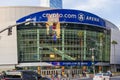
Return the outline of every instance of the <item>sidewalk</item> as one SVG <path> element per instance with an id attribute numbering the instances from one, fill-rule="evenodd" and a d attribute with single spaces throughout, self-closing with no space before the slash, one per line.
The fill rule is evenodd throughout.
<path id="1" fill-rule="evenodd" d="M 88 79 L 90 78 L 84 77 L 80 78 L 60 78 L 62 79 L 54 78 L 55 79 L 52 78 L 51 80 L 79 80 L 83 79 L 81 80 Z"/>
<path id="2" fill-rule="evenodd" d="M 112 73 L 113 76 L 120 76 L 120 72 L 115 72 L 117 73 Z"/>
<path id="3" fill-rule="evenodd" d="M 85 76 L 87 77 L 84 77 L 80 75 L 75 75 L 73 78 L 72 76 L 66 77 L 66 76 L 58 78 L 51 78 L 51 80 L 80 80 L 83 79 L 81 80 L 92 78 L 88 75 Z"/>

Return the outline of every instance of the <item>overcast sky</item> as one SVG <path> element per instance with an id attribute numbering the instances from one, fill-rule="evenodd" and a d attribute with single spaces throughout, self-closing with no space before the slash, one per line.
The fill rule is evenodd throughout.
<path id="1" fill-rule="evenodd" d="M 97 15 L 110 21 L 116 25 L 120 28 L 120 0 L 63 0 L 63 8 L 68 9 L 74 9 L 81 10 L 93 13 Z M 39 6 L 39 0 L 0 0 L 0 6 Z"/>
<path id="2" fill-rule="evenodd" d="M 90 12 L 95 14 L 110 21 L 116 25 L 120 28 L 120 0 L 63 0 L 63 2 L 64 8 L 68 8 L 82 10 Z"/>

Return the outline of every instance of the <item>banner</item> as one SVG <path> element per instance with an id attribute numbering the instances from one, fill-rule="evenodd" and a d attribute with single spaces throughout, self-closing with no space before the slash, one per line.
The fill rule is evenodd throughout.
<path id="1" fill-rule="evenodd" d="M 59 39 L 60 37 L 60 26 L 59 19 L 59 15 L 53 16 L 48 15 L 48 17 L 47 15 L 48 21 L 46 23 L 46 31 L 48 36 L 52 36 L 53 40 L 56 41 L 58 37 Z"/>
<path id="2" fill-rule="evenodd" d="M 98 16 L 88 12 L 77 10 L 63 9 L 55 9 L 53 10 L 48 10 L 42 11 L 28 15 L 24 17 L 23 17 L 16 21 L 17 23 L 26 21 L 28 19 L 33 19 L 35 23 L 36 22 L 50 22 L 54 23 L 52 22 L 68 23 L 77 23 L 81 24 L 92 25 L 101 27 L 105 27 L 105 23 L 104 19 L 103 19 Z"/>

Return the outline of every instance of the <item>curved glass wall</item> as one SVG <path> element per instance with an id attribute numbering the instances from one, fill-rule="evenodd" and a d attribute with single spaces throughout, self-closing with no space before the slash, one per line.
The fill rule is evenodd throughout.
<path id="1" fill-rule="evenodd" d="M 48 33 L 48 31 L 45 23 L 35 23 L 37 24 L 22 25 L 18 26 L 17 29 L 18 44 L 18 48 L 19 62 L 44 61 L 92 61 L 92 57 L 94 56 L 95 57 L 95 61 L 100 61 L 109 62 L 110 60 L 110 31 L 99 27 L 86 25 L 70 23 L 62 23 L 61 22 L 60 27 L 56 32 L 54 31 L 50 31 L 50 28 Z"/>

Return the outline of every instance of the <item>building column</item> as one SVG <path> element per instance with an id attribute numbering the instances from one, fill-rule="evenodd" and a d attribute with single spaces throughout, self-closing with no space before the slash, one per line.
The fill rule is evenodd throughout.
<path id="1" fill-rule="evenodd" d="M 64 60 L 64 30 L 65 30 L 63 26 L 62 31 L 62 49 L 63 55 L 62 56 L 62 60 Z"/>
<path id="2" fill-rule="evenodd" d="M 37 60 L 40 60 L 40 53 L 39 46 L 40 48 L 39 37 L 39 29 L 37 29 Z"/>
<path id="3" fill-rule="evenodd" d="M 84 53 L 83 51 L 84 55 L 84 61 L 86 58 L 86 30 L 84 30 Z"/>

